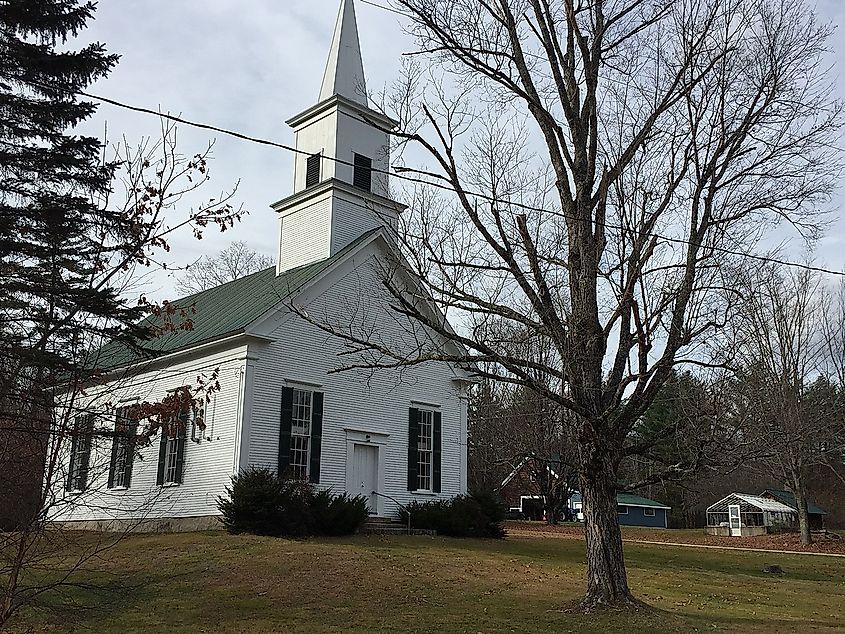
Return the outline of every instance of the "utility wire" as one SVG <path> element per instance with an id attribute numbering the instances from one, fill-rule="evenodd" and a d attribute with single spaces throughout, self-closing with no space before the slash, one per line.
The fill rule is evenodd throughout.
<path id="1" fill-rule="evenodd" d="M 140 106 L 130 104 L 84 91 L 60 88 L 28 80 L 28 83 L 46 90 L 63 92 L 78 95 L 123 109 L 153 116 L 196 128 L 212 131 L 249 142 L 280 149 L 296 154 L 310 156 L 314 154 L 289 145 L 209 124 L 190 120 L 183 117 Z M 695 242 L 682 238 L 668 236 L 654 232 L 644 234 L 672 243 L 692 246 L 726 254 L 789 267 L 845 278 L 845 271 L 838 271 L 803 263 Z M 525 210 L 557 215 L 570 220 L 576 219 L 560 211 L 554 211 L 480 193 L 464 190 L 464 195 L 492 203 L 508 205 Z M 420 178 L 413 177 L 393 171 L 372 167 L 370 171 L 417 184 L 422 184 L 453 193 L 455 189 L 447 185 Z M 338 164 L 354 167 L 354 163 L 343 159 L 326 155 L 320 157 Z M 599 223 L 602 227 L 621 231 L 630 231 L 630 227 L 603 222 Z M 360 119 L 364 123 L 373 125 L 364 119 Z"/>
<path id="2" fill-rule="evenodd" d="M 382 9 L 383 10 L 407 17 L 409 17 L 407 13 L 391 7 L 379 4 L 370 0 L 358 0 L 362 3 L 365 4 Z"/>

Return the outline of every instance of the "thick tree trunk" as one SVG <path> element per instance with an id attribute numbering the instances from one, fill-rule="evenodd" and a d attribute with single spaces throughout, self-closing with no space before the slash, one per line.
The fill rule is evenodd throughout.
<path id="1" fill-rule="evenodd" d="M 616 492 L 616 469 L 610 457 L 593 451 L 591 456 L 582 461 L 581 482 L 586 539 L 587 593 L 582 603 L 583 609 L 590 610 L 604 606 L 632 605 L 636 603 L 629 589 L 624 559 L 621 534 L 618 520 Z"/>
<path id="2" fill-rule="evenodd" d="M 808 508 L 808 503 L 805 488 L 801 480 L 800 476 L 796 476 L 793 488 L 793 493 L 795 497 L 798 515 L 800 539 L 802 545 L 808 545 L 812 543 L 812 537 L 810 527 Z"/>

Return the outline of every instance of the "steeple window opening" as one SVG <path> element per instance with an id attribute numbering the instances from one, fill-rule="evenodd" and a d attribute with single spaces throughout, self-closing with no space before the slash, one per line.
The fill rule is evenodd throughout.
<path id="1" fill-rule="evenodd" d="M 317 153 L 307 157 L 306 162 L 306 188 L 312 187 L 320 182 L 321 178 L 321 154 Z"/>
<path id="2" fill-rule="evenodd" d="M 355 153 L 354 156 L 354 162 L 353 185 L 360 189 L 370 192 L 372 185 L 372 159 L 368 157 Z"/>

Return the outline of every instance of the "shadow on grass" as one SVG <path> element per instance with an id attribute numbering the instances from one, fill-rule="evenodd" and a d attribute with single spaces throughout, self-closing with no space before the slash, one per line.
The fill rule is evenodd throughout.
<path id="1" fill-rule="evenodd" d="M 819 570 L 819 558 L 807 557 L 764 563 L 785 563 L 787 578 L 775 579 L 761 572 L 766 553 L 738 553 L 640 545 L 625 547 L 635 593 L 649 605 L 634 611 L 607 610 L 585 615 L 576 608 L 584 583 L 584 543 L 578 540 L 523 538 L 491 540 L 415 537 L 352 537 L 294 541 L 210 533 L 192 535 L 139 537 L 122 547 L 116 559 L 79 575 L 80 584 L 41 598 L 25 621 L 37 629 L 109 632 L 198 631 L 388 631 L 496 632 L 501 631 L 627 633 L 645 631 L 805 631 L 812 627 L 837 629 L 840 601 L 824 594 L 842 592 L 842 586 L 821 584 L 817 581 L 845 580 L 845 570 Z M 777 603 L 789 595 L 796 605 L 790 608 Z"/>
<path id="2" fill-rule="evenodd" d="M 67 581 L 46 592 L 35 597 L 20 610 L 12 622 L 12 631 L 23 622 L 28 623 L 27 631 L 41 627 L 52 630 L 97 630 L 96 626 L 89 628 L 88 623 L 98 623 L 116 613 L 138 609 L 155 599 L 159 588 L 194 576 L 197 571 L 189 570 L 176 573 L 140 574 L 133 570 L 130 578 L 126 571 L 118 572 L 99 570 L 79 570 Z"/>

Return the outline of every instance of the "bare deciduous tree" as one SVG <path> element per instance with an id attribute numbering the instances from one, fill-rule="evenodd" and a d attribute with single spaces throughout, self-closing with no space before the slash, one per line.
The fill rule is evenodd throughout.
<path id="1" fill-rule="evenodd" d="M 250 249 L 244 241 L 235 241 L 213 257 L 205 256 L 193 264 L 187 267 L 186 271 L 178 278 L 176 287 L 178 292 L 188 295 L 200 292 L 264 269 L 273 265 L 272 258 Z"/>
<path id="2" fill-rule="evenodd" d="M 827 376 L 833 331 L 829 323 L 842 320 L 817 274 L 808 271 L 788 272 L 776 266 L 768 266 L 747 277 L 747 290 L 742 319 L 736 323 L 741 331 L 739 354 L 743 370 L 736 399 L 744 404 L 745 435 L 756 444 L 758 456 L 754 464 L 768 475 L 786 484 L 795 496 L 802 544 L 812 543 L 808 511 L 808 481 L 812 468 L 830 465 L 831 459 L 840 457 L 845 444 L 845 419 L 841 412 L 844 394 L 836 376 Z"/>
<path id="3" fill-rule="evenodd" d="M 410 16 L 421 54 L 433 62 L 428 81 L 418 65 L 409 65 L 393 110 L 401 122 L 393 137 L 426 153 L 432 166 L 395 168 L 407 177 L 426 183 L 411 193 L 399 244 L 415 279 L 409 283 L 398 262 L 384 264 L 383 284 L 397 312 L 435 334 L 426 346 L 418 342 L 411 356 L 364 327 L 356 334 L 348 324 L 323 323 L 323 328 L 344 338 L 366 358 L 348 364 L 392 367 L 435 360 L 464 363 L 490 379 L 523 386 L 572 413 L 566 420 L 578 444 L 579 477 L 585 501 L 587 562 L 586 608 L 634 603 L 625 568 L 616 505 L 617 468 L 630 450 L 625 441 L 677 365 L 709 362 L 710 349 L 734 311 L 733 267 L 769 227 L 784 220 L 810 239 L 819 231 L 818 204 L 827 200 L 841 163 L 832 143 L 840 128 L 842 108 L 832 97 L 822 61 L 829 32 L 802 1 L 716 0 L 493 0 L 395 0 L 396 7 Z M 550 350 L 542 364 L 518 351 L 491 323 L 503 321 L 548 340 Z M 453 316 L 454 331 L 443 317 Z M 433 312 L 428 297 L 442 310 Z"/>

